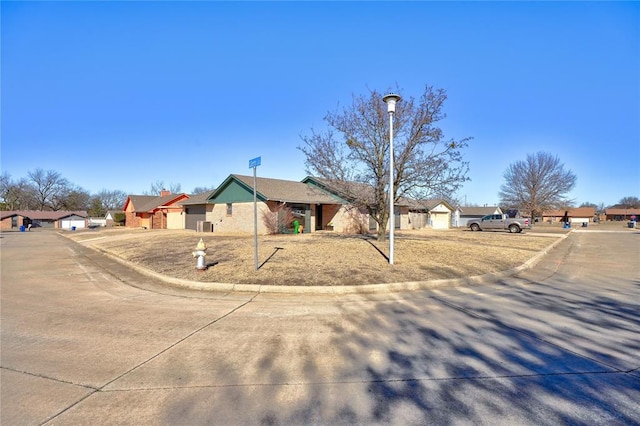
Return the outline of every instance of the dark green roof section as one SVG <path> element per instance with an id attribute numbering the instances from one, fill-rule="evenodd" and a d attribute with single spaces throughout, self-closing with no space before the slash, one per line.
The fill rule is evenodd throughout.
<path id="1" fill-rule="evenodd" d="M 248 185 L 244 182 L 233 175 L 230 175 L 211 195 L 208 199 L 208 203 L 219 204 L 249 202 L 253 202 L 253 186 Z M 258 190 L 256 196 L 259 201 L 266 201 L 266 198 Z"/>

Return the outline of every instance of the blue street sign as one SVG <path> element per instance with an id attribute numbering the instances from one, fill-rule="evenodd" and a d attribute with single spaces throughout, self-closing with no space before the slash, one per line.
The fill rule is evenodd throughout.
<path id="1" fill-rule="evenodd" d="M 250 160 L 249 163 L 249 168 L 254 168 L 261 165 L 261 157 L 257 157 L 255 158 Z"/>

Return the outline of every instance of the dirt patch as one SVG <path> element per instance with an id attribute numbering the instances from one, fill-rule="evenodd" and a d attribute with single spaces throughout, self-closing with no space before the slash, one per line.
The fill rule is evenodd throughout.
<path id="1" fill-rule="evenodd" d="M 371 236 L 354 236 L 320 232 L 311 234 L 260 236 L 258 240 L 258 257 L 259 269 L 255 272 L 254 253 L 254 240 L 252 236 L 165 230 L 123 230 L 81 231 L 69 237 L 86 245 L 95 247 L 156 272 L 172 277 L 202 282 L 249 284 L 312 286 L 341 286 L 458 278 L 502 271 L 519 266 L 556 241 L 557 235 L 534 232 L 515 234 L 496 232 L 472 232 L 464 230 L 436 231 L 430 230 L 396 232 L 394 249 L 394 265 L 388 265 L 388 242 L 379 243 Z M 197 271 L 192 253 L 201 237 L 208 247 L 206 261 L 209 266 L 206 271 Z"/>

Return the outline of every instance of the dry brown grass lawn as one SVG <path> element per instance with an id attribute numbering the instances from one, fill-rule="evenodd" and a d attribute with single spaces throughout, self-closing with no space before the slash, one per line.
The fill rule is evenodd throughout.
<path id="1" fill-rule="evenodd" d="M 373 237 L 320 233 L 293 235 L 260 236 L 258 244 L 259 271 L 254 271 L 254 238 L 246 235 L 198 234 L 192 231 L 114 229 L 97 231 L 84 231 L 70 236 L 74 239 L 159 273 L 178 278 L 204 282 L 275 285 L 322 286 L 356 285 L 429 280 L 465 277 L 506 270 L 520 265 L 556 241 L 557 235 L 535 233 L 513 234 L 498 232 L 473 232 L 460 230 L 438 231 L 428 230 L 396 232 L 394 266 L 387 262 L 388 242 L 378 243 Z M 201 237 L 208 247 L 206 261 L 209 267 L 206 271 L 196 271 L 192 252 Z"/>

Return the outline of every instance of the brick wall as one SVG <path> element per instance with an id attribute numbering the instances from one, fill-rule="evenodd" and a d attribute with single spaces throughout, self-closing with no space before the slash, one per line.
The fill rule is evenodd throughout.
<path id="1" fill-rule="evenodd" d="M 141 223 L 141 219 L 132 212 L 128 211 L 126 212 L 125 213 L 125 226 L 131 228 L 139 228 L 142 226 Z"/>
<path id="2" fill-rule="evenodd" d="M 232 203 L 232 215 L 227 215 L 227 204 L 215 204 L 211 212 L 206 212 L 206 220 L 214 224 L 214 232 L 229 232 L 254 233 L 254 208 L 253 201 L 249 203 Z M 263 212 L 270 211 L 267 205 L 262 202 L 257 202 L 258 215 L 257 216 L 258 234 L 267 234 L 268 231 L 262 220 Z"/>

